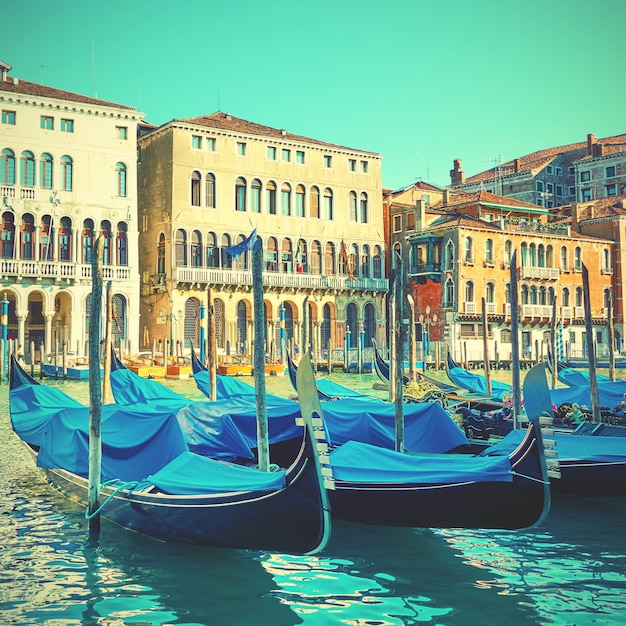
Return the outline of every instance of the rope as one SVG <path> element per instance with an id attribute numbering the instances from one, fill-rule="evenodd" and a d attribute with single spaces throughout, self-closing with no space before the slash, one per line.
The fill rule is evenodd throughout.
<path id="1" fill-rule="evenodd" d="M 531 476 L 525 475 L 515 471 L 511 470 L 511 474 L 515 476 L 521 477 L 531 481 L 537 482 L 544 485 L 550 485 L 550 480 L 546 481 Z"/>
<path id="2" fill-rule="evenodd" d="M 129 493 L 139 485 L 139 482 L 135 481 L 121 483 L 105 500 L 93 513 L 89 514 L 88 509 L 85 512 L 85 519 L 90 520 L 101 513 L 103 509 L 120 491 L 127 490 Z M 118 479 L 113 479 L 102 483 L 101 487 L 106 487 L 118 481 Z"/>

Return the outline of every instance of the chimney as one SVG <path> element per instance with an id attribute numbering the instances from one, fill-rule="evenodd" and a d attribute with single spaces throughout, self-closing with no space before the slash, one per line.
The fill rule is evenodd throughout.
<path id="1" fill-rule="evenodd" d="M 597 140 L 596 136 L 593 134 L 588 134 L 587 137 L 587 152 L 589 156 L 593 156 L 593 147 L 595 143 L 596 145 Z"/>
<path id="2" fill-rule="evenodd" d="M 447 206 L 449 202 L 449 190 L 448 188 L 444 188 L 443 191 L 442 202 L 443 206 Z"/>
<path id="3" fill-rule="evenodd" d="M 513 162 L 514 169 L 514 173 L 518 173 L 520 170 L 520 160 L 519 158 L 515 158 Z"/>
<path id="4" fill-rule="evenodd" d="M 7 82 L 8 78 L 8 74 L 12 68 L 13 67 L 1 61 L 0 62 L 0 81 L 5 82 Z"/>
<path id="5" fill-rule="evenodd" d="M 599 143 L 594 143 L 592 147 L 592 156 L 595 157 L 600 157 L 602 156 L 604 152 L 604 148 L 603 144 Z"/>
<path id="6" fill-rule="evenodd" d="M 465 184 L 465 173 L 461 168 L 462 164 L 462 160 L 458 158 L 454 160 L 454 169 L 450 170 L 451 184 L 454 185 Z"/>

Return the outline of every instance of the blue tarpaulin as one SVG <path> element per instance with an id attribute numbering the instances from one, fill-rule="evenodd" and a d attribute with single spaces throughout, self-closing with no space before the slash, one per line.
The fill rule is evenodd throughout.
<path id="1" fill-rule="evenodd" d="M 334 478 L 341 481 L 358 482 L 374 482 L 436 484 L 495 481 L 512 482 L 511 466 L 508 457 L 478 457 L 471 455 L 441 455 L 425 456 L 405 454 L 357 442 L 349 442 L 332 452 L 331 457 Z"/>

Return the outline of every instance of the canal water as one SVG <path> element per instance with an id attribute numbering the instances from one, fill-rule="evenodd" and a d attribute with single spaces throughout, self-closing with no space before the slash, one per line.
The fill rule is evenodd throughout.
<path id="1" fill-rule="evenodd" d="M 546 523 L 529 531 L 399 529 L 333 522 L 332 539 L 323 553 L 311 557 L 159 543 L 104 522 L 99 547 L 88 547 L 85 513 L 46 485 L 9 426 L 7 387 L 0 387 L 0 625 L 133 625 L 275 626 L 303 624 L 310 626 L 337 625 L 360 626 L 414 625 L 500 626 L 537 625 L 581 626 L 626 624 L 626 499 L 556 498 Z M 50 382 L 86 403 L 89 389 L 85 382 Z M 333 379 L 370 391 L 376 376 L 333 375 Z M 202 399 L 191 380 L 169 381 L 168 385 L 193 399 Z M 287 379 L 267 379 L 268 392 L 290 393 Z"/>

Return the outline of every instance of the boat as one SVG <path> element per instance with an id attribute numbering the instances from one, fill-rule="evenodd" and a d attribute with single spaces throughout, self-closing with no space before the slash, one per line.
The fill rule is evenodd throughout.
<path id="1" fill-rule="evenodd" d="M 512 388 L 510 384 L 495 380 L 491 380 L 491 395 L 487 395 L 487 382 L 485 376 L 468 371 L 458 365 L 453 359 L 449 351 L 446 355 L 446 372 L 453 384 L 466 391 L 477 396 L 484 401 L 489 401 L 502 402 L 508 394 L 510 395 Z"/>
<path id="2" fill-rule="evenodd" d="M 333 516 L 369 524 L 426 527 L 430 526 L 449 527 L 521 528 L 539 523 L 549 509 L 549 494 L 542 473 L 543 451 L 539 432 L 534 428 L 529 429 L 528 439 L 506 458 L 489 459 L 469 454 L 454 453 L 469 450 L 467 439 L 445 411 L 436 403 L 407 405 L 406 448 L 410 453 L 394 452 L 394 405 L 371 398 L 343 399 L 324 403 L 322 410 L 310 361 L 304 356 L 296 373 L 299 378 L 309 370 L 311 397 L 298 393 L 299 406 L 306 407 L 314 406 L 313 413 L 322 417 L 320 423 L 330 444 L 330 459 L 335 487 L 329 493 Z M 188 418 L 208 405 L 218 408 L 223 401 L 213 403 L 201 402 L 187 405 L 185 412 Z M 270 456 L 276 431 L 272 425 L 272 410 L 268 409 Z M 116 395 L 116 371 L 111 372 L 112 391 Z M 141 385 L 160 385 L 157 381 L 140 380 Z M 119 381 L 126 393 L 133 385 Z M 231 411 L 228 416 L 243 425 Z M 194 423 L 194 432 L 201 429 L 200 423 Z M 156 397 L 156 391 L 140 397 Z"/>
<path id="3" fill-rule="evenodd" d="M 88 380 L 89 376 L 89 365 L 86 358 L 82 358 L 76 359 L 72 357 L 68 357 L 65 368 L 65 373 L 61 361 L 56 363 L 53 361 L 40 364 L 41 374 L 46 377 L 57 378 L 65 378 L 75 380 Z"/>
<path id="4" fill-rule="evenodd" d="M 227 463 L 193 453 L 189 449 L 175 409 L 145 403 L 137 407 L 120 404 L 102 405 L 102 458 L 101 515 L 121 526 L 160 540 L 292 553 L 316 553 L 326 545 L 330 531 L 330 514 L 311 421 L 307 415 L 299 452 L 290 467 L 266 473 L 252 467 Z M 65 495 L 85 506 L 88 502 L 89 432 L 89 409 L 69 397 L 60 390 L 42 385 L 29 376 L 12 357 L 10 364 L 10 413 L 13 430 L 25 444 L 50 483 Z"/>

